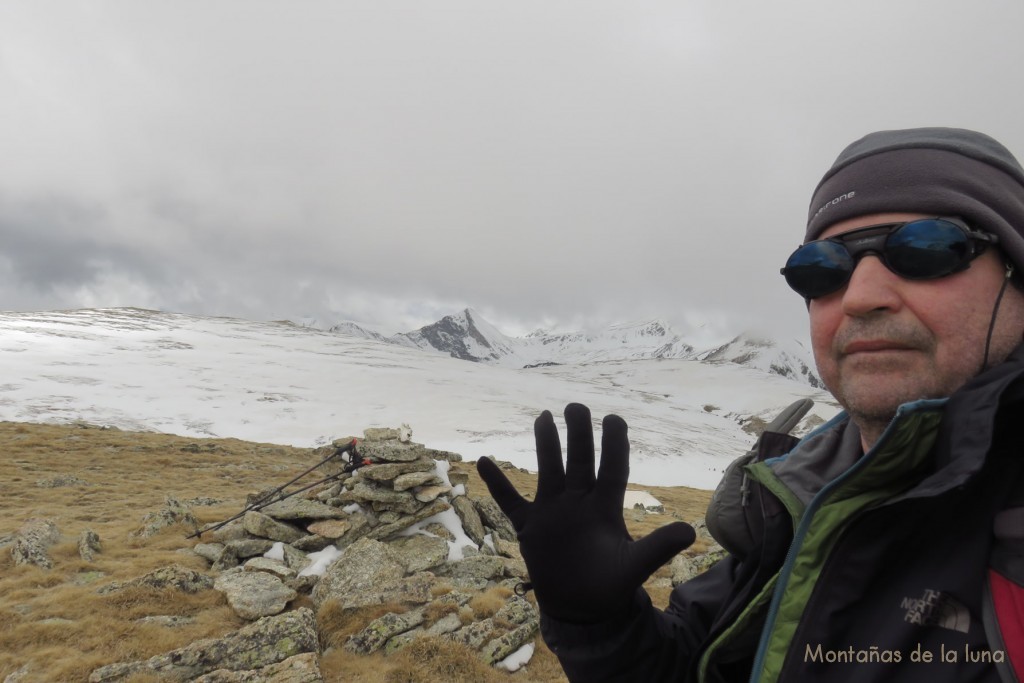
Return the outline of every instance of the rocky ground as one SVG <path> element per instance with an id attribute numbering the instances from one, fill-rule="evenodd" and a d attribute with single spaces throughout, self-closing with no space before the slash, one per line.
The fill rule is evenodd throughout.
<path id="1" fill-rule="evenodd" d="M 538 616 L 532 596 L 516 594 L 527 575 L 511 526 L 460 457 L 413 442 L 407 429 L 370 429 L 358 439 L 358 452 L 372 463 L 346 473 L 352 438 L 315 450 L 183 440 L 162 435 L 132 435 L 82 427 L 36 428 L 1 424 L 0 444 L 17 455 L 4 464 L 1 540 L 6 577 L 0 584 L 0 675 L 5 683 L 40 680 L 138 681 L 341 681 L 498 680 L 507 675 L 523 680 L 565 680 L 538 636 Z M 626 511 L 632 533 L 640 535 L 676 517 L 695 519 L 678 508 L 702 509 L 706 492 L 655 491 L 666 512 Z M 671 586 L 702 570 L 719 555 L 706 538 L 648 582 L 654 600 L 666 597 Z M 146 479 L 138 459 L 163 483 L 128 495 L 124 485 Z M 146 512 L 129 508 L 133 501 L 163 493 L 163 504 Z M 533 488 L 528 474 L 503 463 L 510 477 L 526 492 Z M 252 459 L 245 471 L 229 453 L 247 448 Z M 149 458 L 126 458 L 125 448 L 142 448 Z M 62 626 L 69 635 L 64 640 L 47 637 Z M 307 474 L 289 487 L 280 486 L 300 472 Z M 126 513 L 136 519 L 128 530 L 123 528 Z M 316 485 L 286 497 L 309 482 Z M 90 451 L 82 443 L 96 438 Z"/>

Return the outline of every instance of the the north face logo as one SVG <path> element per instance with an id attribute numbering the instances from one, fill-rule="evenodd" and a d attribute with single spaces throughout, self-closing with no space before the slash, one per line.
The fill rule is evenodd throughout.
<path id="1" fill-rule="evenodd" d="M 934 626 L 964 633 L 968 633 L 970 626 L 970 614 L 968 609 L 957 599 L 940 591 L 925 590 L 922 598 L 903 598 L 900 607 L 906 611 L 904 618 L 905 622 L 926 626 Z"/>

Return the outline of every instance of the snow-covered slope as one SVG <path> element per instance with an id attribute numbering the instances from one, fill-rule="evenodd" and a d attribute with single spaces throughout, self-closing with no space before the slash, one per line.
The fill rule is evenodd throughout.
<path id="1" fill-rule="evenodd" d="M 396 345 L 282 323 L 266 323 L 162 313 L 130 308 L 38 313 L 0 313 L 0 355 L 4 360 L 0 388 L 0 420 L 47 422 L 80 420 L 138 430 L 155 430 L 189 435 L 231 437 L 311 447 L 376 426 L 412 425 L 416 441 L 461 453 L 470 460 L 488 454 L 535 470 L 532 424 L 540 410 L 549 409 L 558 416 L 567 402 L 578 401 L 591 406 L 597 427 L 605 413 L 620 413 L 630 425 L 633 481 L 713 488 L 726 464 L 749 446 L 753 438 L 740 425 L 752 417 L 770 416 L 798 397 L 814 397 L 816 420 L 826 419 L 836 412 L 827 395 L 808 386 L 733 364 L 711 364 L 682 359 L 636 360 L 518 369 L 468 362 Z"/>
<path id="2" fill-rule="evenodd" d="M 385 341 L 413 348 L 436 351 L 455 358 L 513 368 L 525 368 L 550 365 L 572 365 L 608 361 L 677 358 L 736 363 L 806 383 L 815 388 L 823 387 L 812 366 L 811 355 L 798 341 L 783 343 L 750 334 L 742 334 L 723 346 L 699 350 L 662 320 L 617 324 L 601 331 L 556 333 L 539 330 L 521 338 L 507 337 L 472 309 L 466 309 L 415 331 L 386 337 L 350 322 L 331 327 L 330 331 L 348 335 Z"/>
<path id="3" fill-rule="evenodd" d="M 745 333 L 736 337 L 726 344 L 697 355 L 697 358 L 706 362 L 729 362 L 756 368 L 771 373 L 805 382 L 816 388 L 825 388 L 811 365 L 811 353 L 795 340 L 787 347 L 773 340 Z"/>
<path id="4" fill-rule="evenodd" d="M 527 336 L 526 340 L 530 345 L 536 363 L 552 363 L 575 364 L 602 361 L 671 358 L 689 358 L 693 356 L 694 348 L 662 321 L 648 321 L 640 323 L 627 323 L 615 325 L 599 332 L 558 334 L 539 331 Z"/>

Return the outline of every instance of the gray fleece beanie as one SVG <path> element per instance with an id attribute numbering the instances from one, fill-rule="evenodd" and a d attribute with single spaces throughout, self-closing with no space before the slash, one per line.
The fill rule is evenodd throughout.
<path id="1" fill-rule="evenodd" d="M 842 220 L 881 212 L 915 212 L 938 216 L 957 216 L 974 229 L 996 234 L 1000 239 L 999 248 L 1024 272 L 1024 169 L 1005 147 L 991 137 L 970 130 L 950 128 L 916 128 L 872 133 L 848 146 L 821 180 L 811 199 L 805 241 L 813 241 L 828 227 Z"/>

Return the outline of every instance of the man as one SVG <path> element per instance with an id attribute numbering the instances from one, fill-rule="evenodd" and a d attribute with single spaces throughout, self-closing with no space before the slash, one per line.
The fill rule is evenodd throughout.
<path id="1" fill-rule="evenodd" d="M 542 615 L 542 633 L 572 681 L 1020 681 L 1024 675 L 1024 433 L 1024 295 L 1017 275 L 1024 266 L 1024 170 L 1002 144 L 967 130 L 930 128 L 873 133 L 846 148 L 818 185 L 811 202 L 805 242 L 788 260 L 782 274 L 807 303 L 813 350 L 820 375 L 845 411 L 795 445 L 779 438 L 762 440 L 761 460 L 739 472 L 755 482 L 747 505 L 725 504 L 717 496 L 708 513 L 726 533 L 729 555 L 708 572 L 676 588 L 665 611 L 654 608 L 641 585 L 658 567 L 694 541 L 694 531 L 683 523 L 670 524 L 634 543 L 627 534 L 620 508 L 629 471 L 626 422 L 613 415 L 604 419 L 600 471 L 594 476 L 594 444 L 589 411 L 576 403 L 565 408 L 568 447 L 563 469 L 558 432 L 547 411 L 535 423 L 539 472 L 535 501 L 525 501 L 486 458 L 477 465 L 492 494 L 515 525 Z"/>

